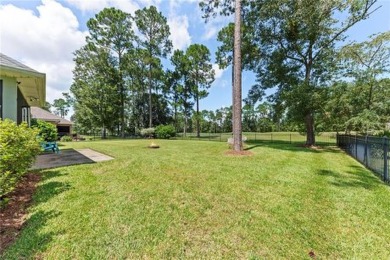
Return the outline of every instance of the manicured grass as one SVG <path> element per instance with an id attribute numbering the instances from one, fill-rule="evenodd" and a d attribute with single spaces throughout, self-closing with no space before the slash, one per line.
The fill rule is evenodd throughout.
<path id="1" fill-rule="evenodd" d="M 224 155 L 228 145 L 218 142 L 180 141 L 157 141 L 161 149 L 148 149 L 149 140 L 72 142 L 64 145 L 69 148 L 91 148 L 116 158 L 112 161 L 47 170 L 42 172 L 43 179 L 36 193 L 27 224 L 17 240 L 3 255 L 3 259 L 39 258 L 50 259 L 139 259 L 193 258 L 212 259 L 220 258 L 275 259 L 310 259 L 309 252 L 313 251 L 318 259 L 390 259 L 390 188 L 348 156 L 336 149 L 313 150 L 288 144 L 254 143 L 247 147 L 254 155 L 246 157 L 235 157 Z"/>

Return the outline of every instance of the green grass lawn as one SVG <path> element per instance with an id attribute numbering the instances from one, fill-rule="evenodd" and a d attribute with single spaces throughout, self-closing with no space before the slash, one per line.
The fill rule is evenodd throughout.
<path id="1" fill-rule="evenodd" d="M 27 223 L 16 242 L 5 253 L 1 259 L 43 258 L 48 259 L 132 259 L 200 258 L 204 259 L 227 258 L 262 259 L 310 259 L 308 253 L 312 250 L 319 259 L 390 259 L 390 187 L 384 184 L 374 175 L 351 158 L 336 149 L 313 150 L 288 144 L 254 143 L 248 146 L 253 155 L 246 157 L 234 157 L 225 155 L 228 146 L 224 143 L 174 140 L 170 141 L 157 141 L 161 149 L 148 149 L 149 140 L 118 140 L 89 142 L 67 143 L 60 148 L 91 148 L 114 157 L 114 160 L 96 164 L 81 165 L 42 171 L 42 179 L 34 197 L 34 204 L 30 210 Z"/>

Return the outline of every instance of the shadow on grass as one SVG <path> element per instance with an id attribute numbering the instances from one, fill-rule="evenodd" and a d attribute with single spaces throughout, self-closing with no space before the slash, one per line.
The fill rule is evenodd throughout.
<path id="1" fill-rule="evenodd" d="M 3 259 L 39 259 L 39 253 L 43 252 L 47 247 L 49 243 L 54 239 L 52 238 L 63 231 L 57 232 L 46 232 L 43 230 L 45 226 L 49 220 L 55 218 L 62 213 L 55 211 L 46 211 L 39 210 L 31 215 L 31 216 L 28 220 L 24 225 L 21 233 L 18 237 L 15 243 L 10 246 L 4 253 L 0 258 Z"/>
<path id="2" fill-rule="evenodd" d="M 316 153 L 321 153 L 325 152 L 329 153 L 342 153 L 340 152 L 342 151 L 335 147 L 328 144 L 323 146 L 320 145 L 318 149 L 314 148 L 309 148 L 304 146 L 304 143 L 298 142 L 288 143 L 290 142 L 276 141 L 271 142 L 269 141 L 255 141 L 249 140 L 251 141 L 246 141 L 246 143 L 248 147 L 243 150 L 250 150 L 254 149 L 258 147 L 263 147 L 280 150 L 297 152 Z"/>
<path id="3" fill-rule="evenodd" d="M 29 211 L 33 213 L 31 215 L 23 225 L 20 233 L 15 240 L 4 252 L 3 256 L 0 255 L 0 259 L 21 259 L 40 258 L 39 253 L 44 252 L 48 245 L 58 233 L 63 231 L 53 232 L 45 232 L 44 229 L 48 222 L 61 214 L 61 212 L 51 210 L 47 211 L 39 209 L 40 210 L 33 210 L 36 208 L 42 203 L 46 203 L 51 199 L 73 188 L 69 183 L 61 181 L 55 178 L 67 175 L 68 174 L 57 170 L 51 170 L 41 171 L 35 170 L 32 172 L 40 174 L 42 178 L 38 185 L 38 186 L 33 195 L 33 203 Z"/>
<path id="4" fill-rule="evenodd" d="M 362 188 L 370 190 L 376 189 L 380 185 L 384 184 L 378 177 L 368 170 L 362 167 L 357 166 L 353 165 L 349 165 L 351 170 L 345 172 L 349 175 L 343 175 L 337 172 L 329 170 L 321 170 L 316 173 L 322 176 L 327 176 L 334 177 L 328 182 L 331 184 L 338 187 L 345 188 L 351 187 L 354 188 Z"/>

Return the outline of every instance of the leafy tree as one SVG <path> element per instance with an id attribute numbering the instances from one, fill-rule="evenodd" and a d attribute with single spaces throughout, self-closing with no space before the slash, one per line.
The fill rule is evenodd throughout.
<path id="1" fill-rule="evenodd" d="M 73 102 L 73 101 L 69 93 L 63 93 L 64 98 L 55 99 L 53 102 L 52 106 L 55 110 L 54 111 L 55 114 L 63 118 L 67 115 L 71 106 Z M 49 110 L 48 110 L 49 112 L 51 111 Z M 49 104 L 50 106 L 50 103 Z"/>
<path id="2" fill-rule="evenodd" d="M 43 109 L 49 112 L 51 112 L 52 105 L 50 104 L 51 103 L 46 101 L 44 106 Z"/>
<path id="3" fill-rule="evenodd" d="M 75 52 L 75 61 L 76 65 L 73 74 L 73 82 L 70 90 L 75 99 L 74 107 L 76 123 L 91 129 L 98 127 L 103 129 L 103 138 L 106 138 L 106 129 L 114 130 L 117 117 L 120 108 L 115 101 L 119 99 L 117 85 L 116 71 L 113 65 L 116 61 L 103 49 L 92 48 L 89 44 Z"/>
<path id="4" fill-rule="evenodd" d="M 155 85 L 156 79 L 160 76 L 157 72 L 156 67 L 159 62 L 159 57 L 166 57 L 167 54 L 171 52 L 172 43 L 169 39 L 170 34 L 169 27 L 167 23 L 167 19 L 163 16 L 161 12 L 158 12 L 156 6 L 151 6 L 148 8 L 144 8 L 135 12 L 135 21 L 141 36 L 138 41 L 139 45 L 146 50 L 148 55 L 147 59 L 148 67 L 148 72 L 147 76 L 148 80 L 149 108 L 149 127 L 152 127 L 152 119 L 153 115 L 152 106 L 152 89 L 158 87 Z"/>
<path id="5" fill-rule="evenodd" d="M 117 90 L 119 94 L 120 120 L 120 128 L 121 136 L 124 137 L 125 125 L 125 103 L 127 99 L 127 90 L 125 85 L 123 72 L 124 68 L 124 64 L 123 57 L 129 50 L 133 48 L 133 42 L 135 39 L 134 33 L 132 29 L 132 19 L 131 15 L 115 8 L 105 8 L 87 22 L 87 28 L 88 26 L 90 36 L 87 37 L 87 44 L 91 46 L 91 49 L 96 49 L 97 52 L 102 51 L 107 52 L 110 62 L 105 64 L 112 66 L 116 75 L 114 84 L 117 86 Z"/>
<path id="6" fill-rule="evenodd" d="M 191 98 L 193 91 L 190 79 L 190 61 L 187 55 L 183 51 L 179 50 L 175 50 L 171 58 L 171 63 L 174 67 L 174 71 L 169 74 L 170 78 L 168 79 L 168 83 L 170 87 L 170 92 L 172 96 L 174 109 L 174 116 L 176 127 L 178 122 L 177 111 L 176 107 L 180 109 L 184 117 L 184 122 L 183 131 L 185 136 L 187 131 L 188 121 L 191 115 L 191 108 L 193 105 Z"/>
<path id="7" fill-rule="evenodd" d="M 390 72 L 390 31 L 376 35 L 371 36 L 370 40 L 360 43 L 353 43 L 342 48 L 340 53 L 342 65 L 344 66 L 345 70 L 344 76 L 348 77 L 354 81 L 353 88 L 348 89 L 355 94 L 350 98 L 358 101 L 353 103 L 355 112 L 351 118 L 346 122 L 347 129 L 350 129 L 365 132 L 372 130 L 384 128 L 384 124 L 388 122 L 389 118 L 389 102 L 390 98 L 388 81 L 380 79 Z"/>
<path id="8" fill-rule="evenodd" d="M 253 87 L 263 90 L 277 87 L 276 93 L 270 99 L 276 103 L 283 104 L 287 108 L 290 116 L 294 121 L 304 124 L 306 129 L 306 145 L 315 145 L 315 115 L 324 107 L 325 88 L 332 75 L 331 71 L 335 69 L 334 50 L 335 43 L 344 39 L 344 33 L 359 21 L 367 18 L 376 0 L 331 1 L 297 0 L 284 0 L 268 1 L 262 0 L 260 1 L 244 1 L 243 5 L 245 24 L 249 26 L 247 34 L 253 45 L 258 46 L 262 57 L 253 69 L 257 76 L 258 84 Z M 232 1 L 214 1 L 208 0 L 202 2 L 201 6 L 207 18 L 220 12 L 224 15 L 232 13 Z M 341 13 L 349 15 L 343 20 L 337 19 L 336 14 L 340 17 L 344 17 Z"/>
<path id="9" fill-rule="evenodd" d="M 360 43 L 353 43 L 343 47 L 339 52 L 341 72 L 341 76 L 346 80 L 337 82 L 331 86 L 329 93 L 325 116 L 325 123 L 333 130 L 339 131 L 343 130 L 347 132 L 352 131 L 358 131 L 364 133 L 369 131 L 383 129 L 385 125 L 390 119 L 390 80 L 385 78 L 390 68 L 390 32 L 371 36 L 370 40 Z"/>
<path id="10" fill-rule="evenodd" d="M 278 87 L 273 99 L 279 102 L 284 102 L 290 116 L 294 121 L 305 124 L 306 133 L 306 145 L 310 146 L 315 144 L 315 118 L 317 113 L 322 110 L 325 102 L 327 82 L 331 79 L 335 61 L 335 43 L 344 39 L 343 33 L 359 21 L 368 17 L 370 9 L 376 0 L 358 1 L 315 1 L 309 0 L 301 1 L 291 0 L 287 1 L 281 0 L 270 3 L 258 4 L 248 18 L 260 32 L 258 39 L 254 39 L 262 49 L 265 55 L 256 71 L 259 84 L 255 86 L 264 89 Z M 345 20 L 341 21 L 335 17 L 334 12 L 350 14 Z"/>
<path id="11" fill-rule="evenodd" d="M 128 86 L 132 86 L 129 90 L 129 103 L 128 112 L 130 116 L 130 124 L 136 129 L 142 129 L 148 126 L 148 121 L 149 113 L 147 107 L 148 102 L 147 87 L 147 77 L 146 77 L 148 69 L 148 52 L 144 49 L 136 48 L 126 53 L 124 58 L 126 70 L 124 72 L 126 81 Z"/>
<path id="12" fill-rule="evenodd" d="M 210 53 L 207 47 L 203 45 L 199 44 L 192 44 L 187 48 L 186 55 L 189 63 L 188 70 L 188 80 L 191 82 L 192 88 L 191 92 L 194 97 L 196 105 L 196 121 L 197 137 L 200 137 L 200 122 L 199 101 L 201 99 L 207 97 L 208 93 L 207 90 L 211 85 L 214 80 L 215 73 L 210 62 Z"/>

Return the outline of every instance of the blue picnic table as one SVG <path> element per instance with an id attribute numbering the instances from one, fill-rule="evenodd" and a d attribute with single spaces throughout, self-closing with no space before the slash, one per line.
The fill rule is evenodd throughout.
<path id="1" fill-rule="evenodd" d="M 41 145 L 42 150 L 45 151 L 53 151 L 54 153 L 58 153 L 60 152 L 58 146 L 56 142 L 42 142 Z"/>

